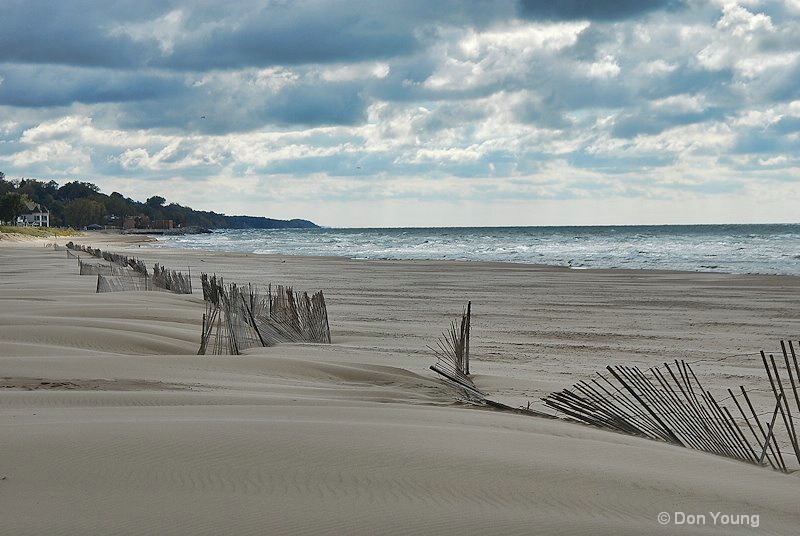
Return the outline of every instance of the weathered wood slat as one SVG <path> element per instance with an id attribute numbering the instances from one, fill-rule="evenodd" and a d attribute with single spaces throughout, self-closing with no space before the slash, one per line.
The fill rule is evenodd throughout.
<path id="1" fill-rule="evenodd" d="M 204 300 L 216 310 L 219 318 L 224 319 L 225 330 L 206 333 L 206 337 L 221 337 L 221 343 L 209 345 L 207 340 L 201 343 L 201 351 L 210 348 L 223 353 L 238 354 L 247 348 L 255 346 L 272 346 L 279 343 L 296 342 L 330 343 L 330 331 L 324 297 L 321 291 L 310 297 L 307 293 L 294 292 L 291 287 L 268 285 L 266 295 L 262 295 L 252 284 L 242 287 L 232 284 L 224 285 L 222 278 L 201 273 L 201 281 Z"/>

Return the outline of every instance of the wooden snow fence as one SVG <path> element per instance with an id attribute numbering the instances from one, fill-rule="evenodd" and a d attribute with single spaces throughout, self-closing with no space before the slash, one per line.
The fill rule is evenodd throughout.
<path id="1" fill-rule="evenodd" d="M 248 317 L 243 316 L 243 308 L 240 302 L 242 295 L 237 286 L 233 283 L 226 289 L 222 287 L 222 279 L 219 278 L 219 288 L 215 289 L 214 301 L 206 300 L 206 312 L 203 317 L 200 348 L 197 355 L 211 354 L 216 355 L 239 355 L 243 350 L 262 344 Z"/>
<path id="2" fill-rule="evenodd" d="M 642 371 L 638 366 L 606 366 L 606 373 L 597 373 L 593 379 L 579 381 L 572 388 L 549 394 L 542 399 L 546 406 L 558 412 L 553 415 L 526 407 L 514 408 L 493 400 L 476 386 L 470 374 L 470 343 L 471 305 L 469 301 L 460 319 L 453 321 L 431 349 L 438 361 L 429 368 L 444 378 L 446 383 L 460 391 L 464 402 L 537 417 L 564 418 L 605 429 L 673 444 L 789 473 L 800 468 L 800 446 L 796 421 L 800 421 L 800 369 L 794 343 L 781 341 L 781 358 L 761 351 L 760 355 L 770 388 L 727 390 L 728 396 L 719 400 L 703 386 L 690 363 L 678 360 Z M 769 402 L 755 401 L 750 395 L 755 392 L 770 393 Z M 734 409 L 723 405 L 727 401 L 731 401 Z"/>
<path id="3" fill-rule="evenodd" d="M 70 250 L 84 252 L 94 257 L 103 259 L 109 262 L 125 268 L 129 268 L 135 272 L 148 277 L 148 271 L 144 262 L 135 258 L 110 252 L 105 251 L 87 246 L 76 244 L 70 241 L 66 245 L 69 257 Z"/>
<path id="4" fill-rule="evenodd" d="M 290 287 L 268 285 L 266 295 L 253 285 L 241 286 L 234 284 L 225 285 L 222 278 L 202 273 L 201 278 L 204 298 L 206 302 L 206 311 L 204 315 L 199 354 L 238 355 L 245 349 L 256 346 L 269 347 L 279 343 L 294 342 L 331 343 L 331 339 L 325 300 L 322 290 L 310 296 L 305 292 L 296 292 Z"/>
<path id="5" fill-rule="evenodd" d="M 74 259 L 79 257 L 67 246 L 62 246 L 56 243 L 48 243 L 44 247 L 51 248 L 55 251 L 64 251 L 67 258 Z"/>
<path id="6" fill-rule="evenodd" d="M 191 276 L 155 264 L 150 276 L 141 261 L 131 259 L 135 264 L 136 268 L 129 270 L 121 269 L 122 273 L 104 274 L 98 274 L 97 292 L 132 291 L 165 291 L 177 294 L 193 294 Z"/>
<path id="7" fill-rule="evenodd" d="M 191 274 L 185 275 L 183 273 L 168 269 L 155 263 L 151 279 L 154 286 L 167 290 L 174 293 L 183 294 L 192 294 L 192 289 Z"/>
<path id="8" fill-rule="evenodd" d="M 469 348 L 471 313 L 471 302 L 468 302 L 459 320 L 453 320 L 447 331 L 443 332 L 437 343 L 436 347 L 428 347 L 434 354 L 437 360 L 435 364 L 430 366 L 432 370 L 449 381 L 463 388 L 468 394 L 481 400 L 485 399 L 485 394 L 478 389 L 470 377 L 469 358 Z"/>
<path id="9" fill-rule="evenodd" d="M 87 263 L 78 258 L 79 268 L 81 275 L 87 274 L 98 275 L 97 292 L 163 290 L 179 294 L 193 294 L 191 273 L 186 274 L 155 264 L 151 275 L 144 262 L 138 259 L 70 242 L 66 244 L 68 256 L 74 251 L 79 251 L 87 253 L 93 257 L 107 261 L 110 265 L 102 265 Z"/>
<path id="10" fill-rule="evenodd" d="M 460 318 L 452 321 L 447 331 L 443 332 L 437 343 L 436 347 L 428 346 L 436 358 L 436 363 L 429 368 L 440 375 L 449 386 L 456 389 L 459 393 L 459 400 L 465 403 L 497 409 L 502 411 L 547 418 L 553 418 L 553 416 L 527 407 L 512 407 L 492 399 L 475 385 L 470 373 L 470 341 L 472 309 L 471 302 L 467 303 Z"/>
<path id="11" fill-rule="evenodd" d="M 98 275 L 96 293 L 112 292 L 133 291 L 159 291 L 166 292 L 167 290 L 153 285 L 149 278 L 137 273 L 129 272 L 122 275 L 114 276 Z"/>
<path id="12" fill-rule="evenodd" d="M 100 249 L 92 248 L 92 247 L 74 243 L 71 241 L 66 244 L 67 249 L 74 251 L 78 251 L 90 254 L 90 255 L 98 258 L 102 257 L 102 252 Z"/>
<path id="13" fill-rule="evenodd" d="M 101 275 L 112 276 L 123 275 L 125 271 L 123 267 L 112 265 L 114 264 L 100 264 L 83 262 L 80 258 L 77 259 L 79 270 L 79 275 Z"/>
<path id="14" fill-rule="evenodd" d="M 793 343 L 781 341 L 782 359 L 760 352 L 769 383 L 773 402 L 767 407 L 757 409 L 748 393 L 762 389 L 747 390 L 741 385 L 738 392 L 728 389 L 728 397 L 718 401 L 712 393 L 704 388 L 690 364 L 685 361 L 677 361 L 643 371 L 637 367 L 619 366 L 606 366 L 607 374 L 598 373 L 593 379 L 576 383 L 573 388 L 550 394 L 542 399 L 546 405 L 570 419 L 597 427 L 665 442 L 730 458 L 757 465 L 766 465 L 783 472 L 792 472 L 800 465 L 800 452 L 795 422 L 800 416 L 800 396 L 798 392 L 799 367 Z M 722 404 L 725 399 L 734 403 L 734 410 Z"/>

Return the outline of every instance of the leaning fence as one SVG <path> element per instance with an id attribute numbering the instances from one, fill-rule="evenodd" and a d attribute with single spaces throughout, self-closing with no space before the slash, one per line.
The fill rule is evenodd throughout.
<path id="1" fill-rule="evenodd" d="M 800 466 L 800 452 L 795 421 L 800 415 L 800 397 L 797 392 L 800 369 L 793 343 L 781 341 L 783 360 L 761 352 L 762 363 L 767 375 L 773 402 L 770 407 L 757 410 L 745 386 L 739 386 L 738 392 L 728 388 L 726 400 L 732 400 L 735 410 L 726 406 L 704 387 L 690 364 L 685 361 L 676 361 L 642 371 L 638 367 L 606 366 L 607 374 L 597 373 L 595 378 L 574 384 L 573 388 L 550 394 L 543 398 L 546 405 L 571 419 L 595 426 L 628 434 L 641 436 L 719 455 L 758 465 L 767 465 L 786 473 Z"/>
<path id="2" fill-rule="evenodd" d="M 800 417 L 800 369 L 794 343 L 781 341 L 781 358 L 761 351 L 760 355 L 769 385 L 768 389 L 747 389 L 740 385 L 737 393 L 728 388 L 725 399 L 719 399 L 704 387 L 690 363 L 682 360 L 643 370 L 635 366 L 607 366 L 605 371 L 588 380 L 579 381 L 571 388 L 548 394 L 541 399 L 556 415 L 547 414 L 528 407 L 514 408 L 493 400 L 476 386 L 470 373 L 471 301 L 459 319 L 452 322 L 431 350 L 437 362 L 429 367 L 460 392 L 462 401 L 535 416 L 562 418 L 605 429 L 703 451 L 757 465 L 766 465 L 783 472 L 790 472 L 800 467 L 800 447 L 796 422 Z M 753 391 L 772 393 L 772 402 L 766 407 L 757 408 L 750 395 Z M 732 401 L 734 409 L 726 406 L 724 401 Z"/>

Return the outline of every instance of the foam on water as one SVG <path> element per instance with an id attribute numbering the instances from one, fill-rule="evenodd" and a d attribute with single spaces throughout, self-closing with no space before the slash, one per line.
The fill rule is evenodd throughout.
<path id="1" fill-rule="evenodd" d="M 800 224 L 778 225 L 714 225 L 668 226 L 463 228 L 327 229 L 257 230 L 219 230 L 209 235 L 191 235 L 159 238 L 158 246 L 243 252 L 322 256 L 340 256 L 362 259 L 406 259 L 492 261 L 570 266 L 574 268 L 616 268 L 782 274 L 800 275 Z"/>

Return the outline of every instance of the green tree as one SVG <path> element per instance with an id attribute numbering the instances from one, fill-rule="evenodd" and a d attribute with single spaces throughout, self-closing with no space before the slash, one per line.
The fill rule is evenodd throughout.
<path id="1" fill-rule="evenodd" d="M 95 196 L 99 191 L 99 187 L 91 183 L 76 181 L 72 181 L 61 186 L 58 190 L 58 197 L 65 201 L 81 198 L 86 198 Z"/>
<path id="2" fill-rule="evenodd" d="M 83 198 L 79 198 L 71 201 L 65 204 L 64 211 L 66 222 L 69 225 L 76 228 L 81 228 L 91 224 L 103 224 L 106 216 L 106 207 L 100 202 L 95 200 Z"/>
<path id="3" fill-rule="evenodd" d="M 143 208 L 143 213 L 148 216 L 152 220 L 158 220 L 165 219 L 164 214 L 163 206 L 166 200 L 162 197 L 157 195 L 147 199 Z"/>
<path id="4" fill-rule="evenodd" d="M 58 192 L 58 185 L 53 181 L 45 182 L 33 179 L 22 179 L 17 188 L 18 193 L 26 195 L 34 202 L 48 207 L 52 205 Z"/>
<path id="5" fill-rule="evenodd" d="M 24 196 L 15 192 L 8 192 L 0 198 L 0 221 L 10 222 L 12 225 L 16 225 L 16 221 L 19 215 L 27 211 L 26 200 L 28 199 Z"/>
<path id="6" fill-rule="evenodd" d="M 61 226 L 65 226 L 64 205 L 61 201 L 55 200 L 47 207 L 50 212 L 50 226 L 53 227 Z"/>
<path id="7" fill-rule="evenodd" d="M 121 223 L 128 216 L 133 214 L 133 208 L 125 198 L 119 192 L 113 192 L 112 194 L 103 200 L 107 211 L 108 215 L 119 221 Z"/>
<path id="8" fill-rule="evenodd" d="M 147 199 L 146 202 L 147 205 L 153 208 L 157 208 L 162 207 L 166 200 L 166 199 L 160 196 L 154 196 Z"/>
<path id="9" fill-rule="evenodd" d="M 0 172 L 0 198 L 4 195 L 9 192 L 13 192 L 14 188 L 13 184 L 5 179 L 5 174 L 2 172 Z"/>

